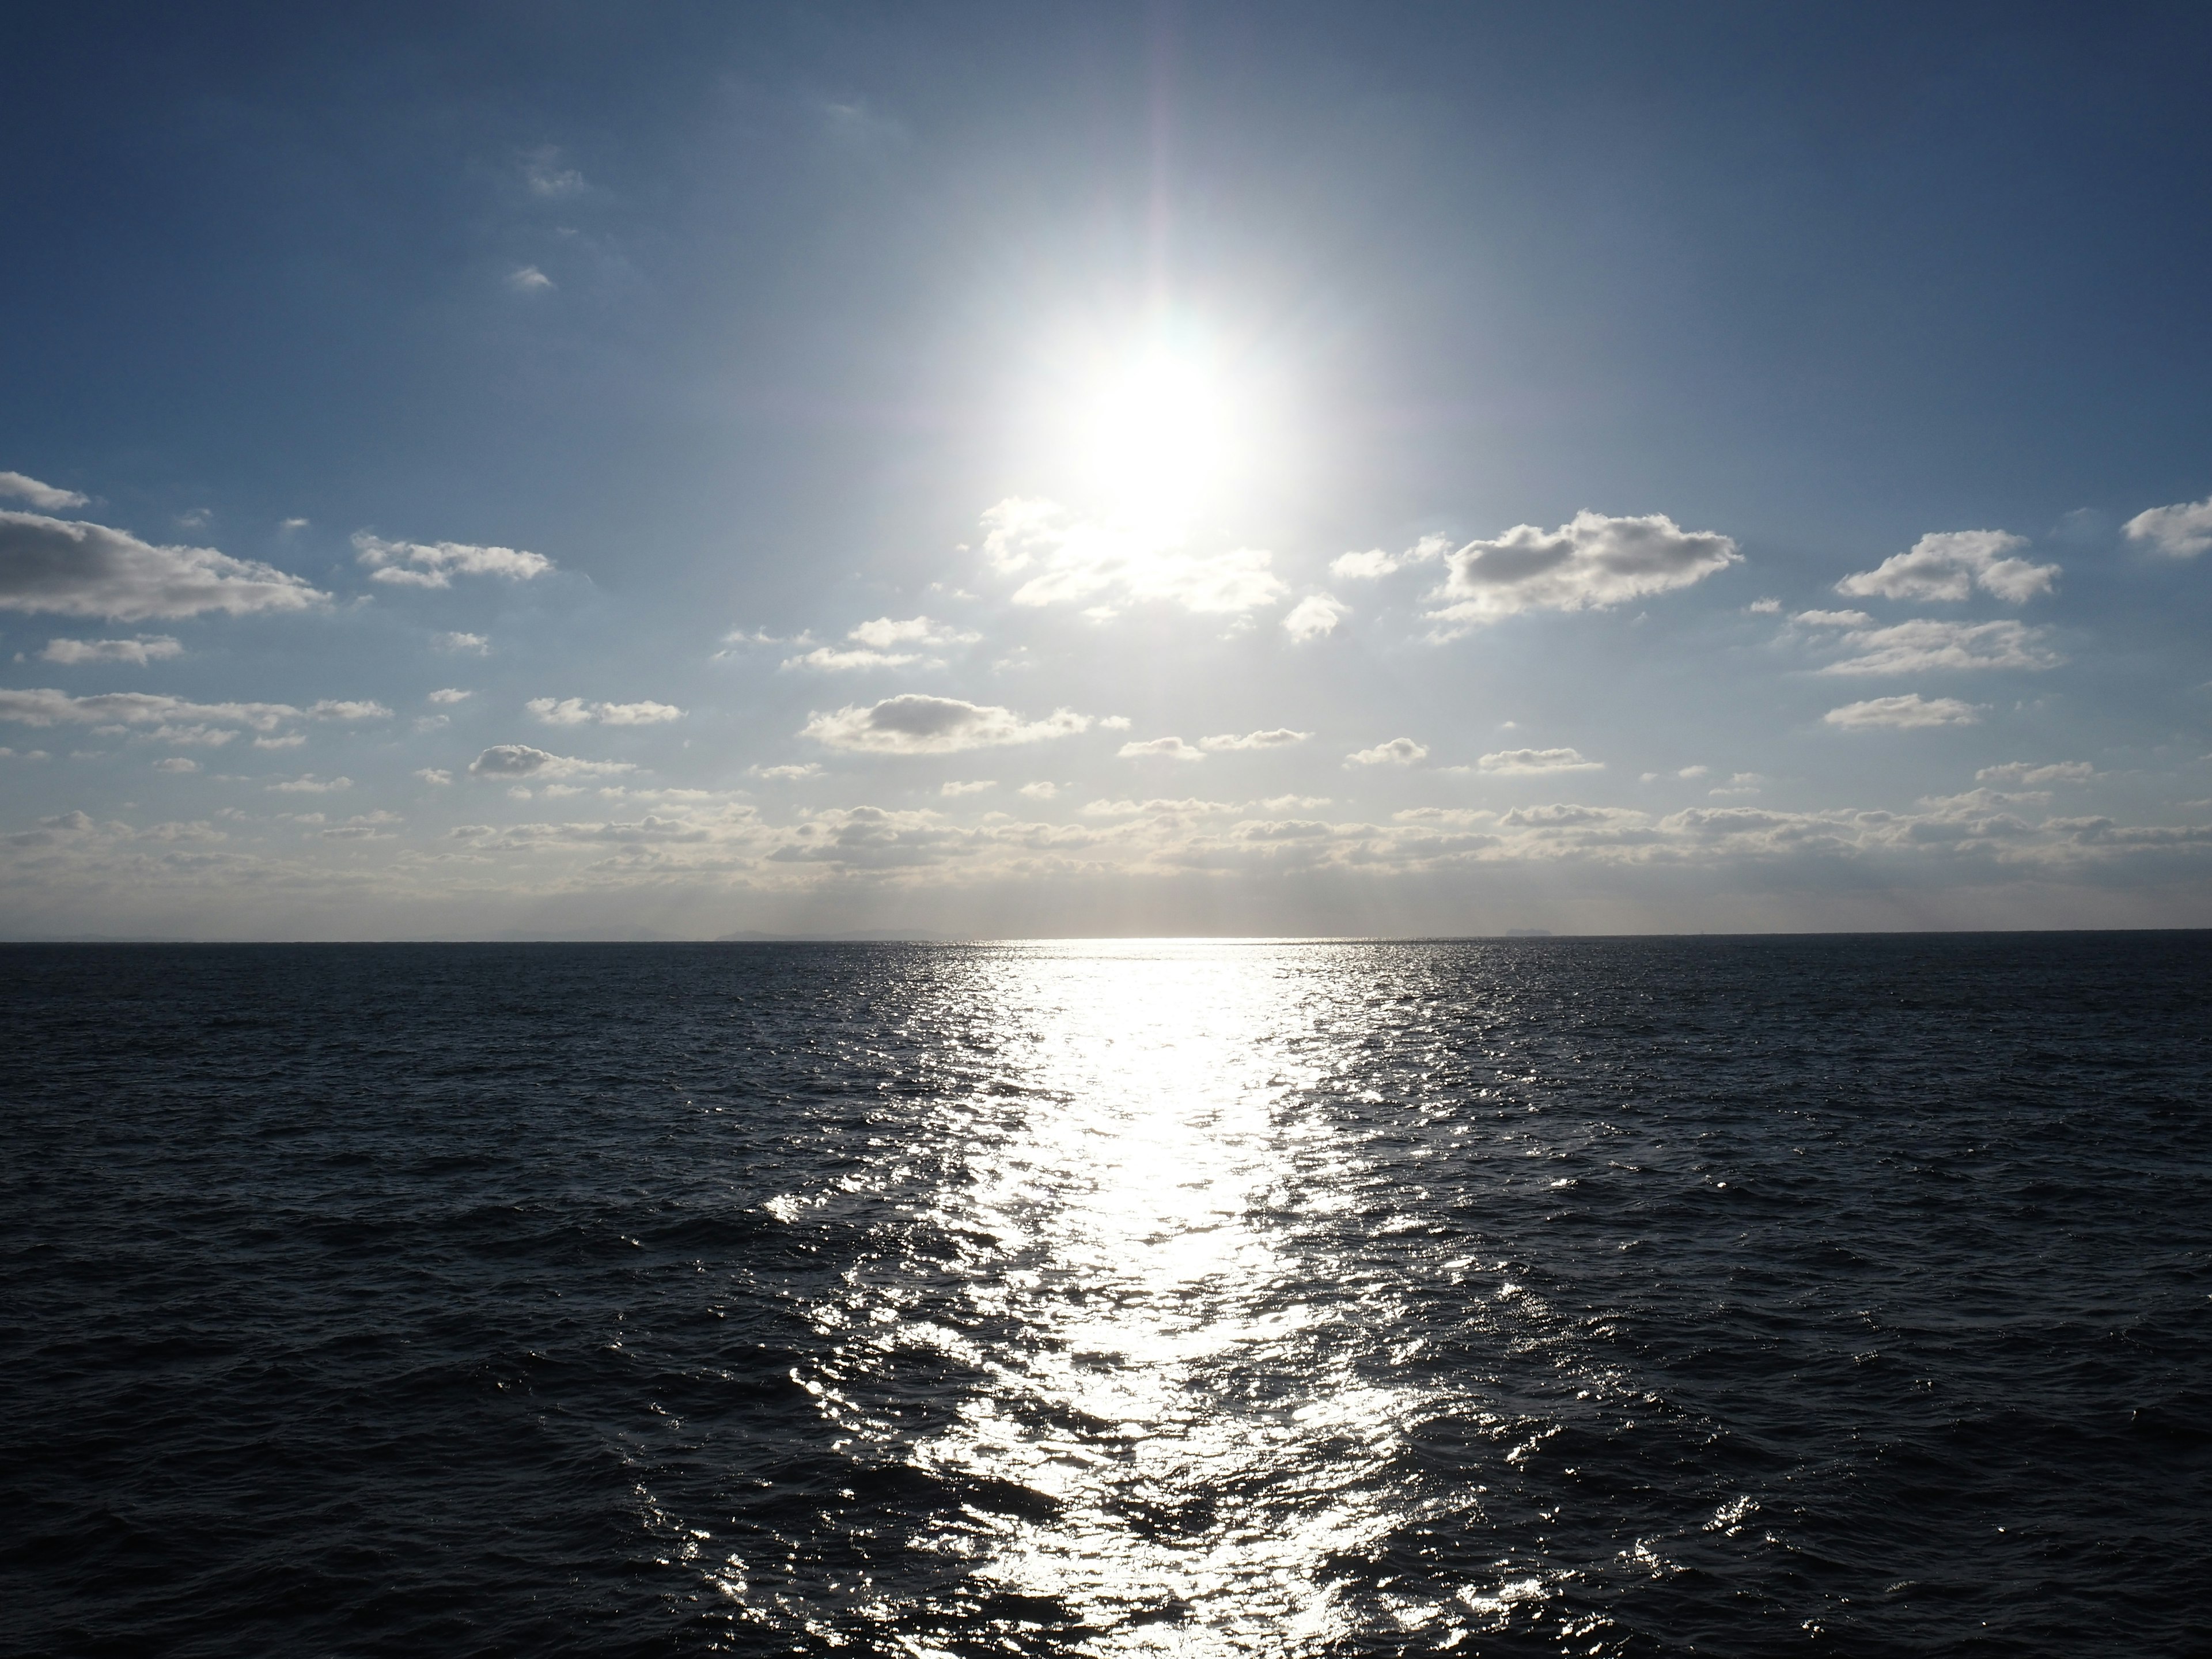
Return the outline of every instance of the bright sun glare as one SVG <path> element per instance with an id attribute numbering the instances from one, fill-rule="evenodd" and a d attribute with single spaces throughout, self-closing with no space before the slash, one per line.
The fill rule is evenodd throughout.
<path id="1" fill-rule="evenodd" d="M 1156 346 L 1103 375 L 1083 410 L 1079 438 L 1090 483 L 1115 515 L 1145 524 L 1167 524 L 1183 519 L 1216 487 L 1231 462 L 1231 422 L 1222 386 L 1208 363 L 1196 352 Z"/>

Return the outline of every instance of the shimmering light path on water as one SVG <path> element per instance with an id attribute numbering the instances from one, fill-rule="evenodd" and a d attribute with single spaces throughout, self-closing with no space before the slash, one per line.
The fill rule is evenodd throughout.
<path id="1" fill-rule="evenodd" d="M 2212 1555 L 2212 1059 L 2205 935 L 1407 944 L 1127 943 L 996 946 L 24 947 L 0 950 L 6 997 L 0 1648 L 55 1653 L 1759 1654 L 1809 1643 L 1865 1653 L 2192 1653 L 2212 1643 L 2202 1570 Z"/>

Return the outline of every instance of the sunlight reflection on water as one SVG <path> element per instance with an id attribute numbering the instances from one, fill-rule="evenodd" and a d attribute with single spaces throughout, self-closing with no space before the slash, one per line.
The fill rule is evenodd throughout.
<path id="1" fill-rule="evenodd" d="M 1346 1632 L 1328 1565 L 1399 1520 L 1408 1501 L 1389 1472 L 1401 1432 L 1432 1404 L 1411 1384 L 1378 1382 L 1359 1364 L 1389 1343 L 1396 1293 L 1329 1253 L 1334 1215 L 1353 1206 L 1359 1158 L 1312 1103 L 1297 982 L 1271 954 L 1134 943 L 1116 948 L 1041 948 L 1013 957 L 1019 991 L 998 1012 L 1000 1085 L 942 1114 L 932 1129 L 956 1141 L 949 1180 L 914 1197 L 926 1233 L 963 1242 L 956 1274 L 926 1259 L 876 1262 L 853 1273 L 832 1369 L 846 1384 L 928 1350 L 970 1370 L 945 1425 L 905 1445 L 913 1468 L 1048 1500 L 1027 1515 L 968 1506 L 963 1525 L 931 1540 L 981 1583 L 1022 1598 L 1046 1598 L 1087 1630 L 1085 1652 L 1206 1654 L 1310 1649 Z M 842 1386 L 823 1396 L 842 1431 L 861 1442 L 896 1440 L 898 1427 L 855 1407 L 860 1390 Z M 1407 1621 L 1424 1624 L 1441 1610 L 1407 1607 Z"/>

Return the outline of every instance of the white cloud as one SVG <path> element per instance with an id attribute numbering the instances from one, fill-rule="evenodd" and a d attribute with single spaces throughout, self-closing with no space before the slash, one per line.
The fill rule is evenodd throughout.
<path id="1" fill-rule="evenodd" d="M 89 498 L 80 493 L 49 485 L 20 472 L 0 471 L 0 495 L 27 501 L 33 507 L 49 511 L 82 507 L 88 504 Z"/>
<path id="2" fill-rule="evenodd" d="M 750 769 L 752 775 L 765 780 L 780 781 L 795 781 L 822 775 L 824 769 L 817 763 L 808 763 L 801 764 L 785 764 L 764 767 L 756 766 Z"/>
<path id="3" fill-rule="evenodd" d="M 998 787 L 995 780 L 979 780 L 968 781 L 949 781 L 941 785 L 940 794 L 948 797 L 958 797 L 987 792 Z"/>
<path id="4" fill-rule="evenodd" d="M 538 776 L 549 781 L 576 776 L 614 775 L 635 770 L 631 763 L 595 762 L 552 754 L 528 745 L 504 744 L 486 748 L 467 768 L 471 775 L 501 777 Z"/>
<path id="5" fill-rule="evenodd" d="M 1808 610 L 1794 614 L 1790 620 L 1793 624 L 1811 627 L 1848 628 L 1871 626 L 1875 619 L 1869 614 L 1857 610 Z"/>
<path id="6" fill-rule="evenodd" d="M 526 264 L 516 269 L 506 278 L 509 287 L 519 292 L 531 293 L 551 290 L 557 285 L 535 264 Z"/>
<path id="7" fill-rule="evenodd" d="M 294 732 L 277 736 L 258 736 L 252 739 L 252 747 L 258 750 L 273 750 L 290 749 L 303 746 L 307 740 L 305 733 Z"/>
<path id="8" fill-rule="evenodd" d="M 849 706 L 831 713 L 813 714 L 799 734 L 834 748 L 889 754 L 933 754 L 1053 739 L 1081 732 L 1090 726 L 1090 719 L 1062 708 L 1040 720 L 1026 721 L 1003 707 L 977 705 L 960 700 L 909 693 L 887 699 L 868 707 Z"/>
<path id="9" fill-rule="evenodd" d="M 309 718 L 350 721 L 390 717 L 393 711 L 379 702 L 365 700 L 356 701 L 322 700 L 310 706 L 305 712 Z"/>
<path id="10" fill-rule="evenodd" d="M 308 527 L 311 521 L 307 518 L 295 516 L 282 520 L 277 527 L 280 534 L 288 537 Z"/>
<path id="11" fill-rule="evenodd" d="M 1200 762 L 1206 757 L 1201 750 L 1187 744 L 1178 736 L 1168 736 L 1153 739 L 1125 743 L 1117 751 L 1117 757 L 1127 759 L 1164 758 L 1184 762 Z"/>
<path id="12" fill-rule="evenodd" d="M 520 167 L 525 185 L 530 194 L 542 199 L 559 201 L 583 194 L 588 187 L 583 175 L 577 169 L 562 167 L 562 153 L 557 146 L 540 146 L 525 152 Z"/>
<path id="13" fill-rule="evenodd" d="M 359 562 L 372 568 L 372 580 L 441 590 L 449 586 L 453 574 L 489 574 L 515 580 L 532 579 L 553 568 L 551 561 L 537 553 L 497 546 L 482 546 L 447 542 L 429 544 L 387 540 L 362 530 L 351 538 Z M 480 636 L 445 635 L 447 640 L 477 639 Z"/>
<path id="14" fill-rule="evenodd" d="M 2123 529 L 2130 539 L 2151 544 L 2157 551 L 2174 558 L 2193 558 L 2212 549 L 2212 497 L 2201 501 L 2178 504 L 2146 510 L 2128 520 Z"/>
<path id="15" fill-rule="evenodd" d="M 1049 800 L 1056 798 L 1061 792 L 1061 787 L 1058 783 L 1047 781 L 1038 781 L 1021 786 L 1017 793 L 1026 798 L 1037 800 Z"/>
<path id="16" fill-rule="evenodd" d="M 908 619 L 878 618 L 862 623 L 849 631 L 847 639 L 878 651 L 909 644 L 932 647 L 978 642 L 981 634 L 957 629 L 950 625 L 921 616 Z"/>
<path id="17" fill-rule="evenodd" d="M 184 653 L 180 642 L 172 636 L 160 635 L 124 640 L 89 640 L 52 639 L 39 654 L 43 661 L 68 665 L 97 663 L 125 663 L 144 667 L 153 661 L 176 658 Z"/>
<path id="18" fill-rule="evenodd" d="M 1331 562 L 1330 574 L 1340 579 L 1367 580 L 1378 579 L 1414 564 L 1429 562 L 1442 557 L 1450 548 L 1449 538 L 1433 534 L 1419 538 L 1413 548 L 1401 554 L 1392 555 L 1379 548 L 1345 553 Z"/>
<path id="19" fill-rule="evenodd" d="M 2016 604 L 2050 591 L 2062 568 L 2056 564 L 2037 565 L 2008 555 L 2028 545 L 2027 538 L 1997 530 L 1923 534 L 1909 552 L 1893 556 L 1874 570 L 1849 574 L 1836 584 L 1837 591 L 1851 596 L 1933 601 L 1962 601 L 1976 585 L 2001 599 Z"/>
<path id="20" fill-rule="evenodd" d="M 1711 768 L 1701 764 L 1695 764 L 1680 769 L 1676 775 L 1680 778 L 1686 780 L 1694 780 L 1709 775 Z"/>
<path id="21" fill-rule="evenodd" d="M 1908 673 L 1936 669 L 1960 671 L 2009 669 L 2043 671 L 2059 665 L 2065 659 L 2042 643 L 2045 631 L 2008 620 L 1972 625 L 1919 617 L 1886 628 L 1853 631 L 1844 636 L 1844 643 L 1860 653 L 1825 666 L 1823 673 L 1863 675 Z"/>
<path id="22" fill-rule="evenodd" d="M 426 701 L 433 704 L 441 705 L 458 704 L 474 695 L 473 690 L 451 687 L 434 690 L 428 694 Z"/>
<path id="23" fill-rule="evenodd" d="M 172 774 L 185 774 L 197 773 L 201 769 L 198 763 L 183 757 L 171 757 L 155 762 L 153 769 L 158 772 Z"/>
<path id="24" fill-rule="evenodd" d="M 53 689 L 0 690 L 0 718 L 38 727 L 65 723 L 160 727 L 155 735 L 173 735 L 185 729 L 172 723 L 241 726 L 269 732 L 285 720 L 301 718 L 302 711 L 290 705 L 252 702 L 198 703 L 164 695 L 139 693 L 111 693 L 77 697 Z"/>
<path id="25" fill-rule="evenodd" d="M 1303 642 L 1332 633 L 1344 617 L 1351 613 L 1351 606 L 1330 594 L 1320 593 L 1305 596 L 1283 617 L 1282 626 L 1294 641 Z"/>
<path id="26" fill-rule="evenodd" d="M 1291 745 L 1308 740 L 1314 734 L 1285 728 L 1276 728 L 1239 734 L 1229 733 L 1201 738 L 1200 749 L 1211 751 L 1232 751 L 1271 749 Z"/>
<path id="27" fill-rule="evenodd" d="M 490 643 L 488 636 L 467 632 L 445 632 L 435 636 L 434 642 L 439 649 L 455 653 L 465 653 L 483 655 L 489 653 Z"/>
<path id="28" fill-rule="evenodd" d="M 1233 804 L 1193 799 L 1153 799 L 1140 802 L 1127 799 L 1100 799 L 1086 803 L 1081 810 L 1085 816 L 1101 817 L 1170 817 L 1212 816 L 1238 810 Z"/>
<path id="29" fill-rule="evenodd" d="M 218 611 L 234 615 L 304 610 L 328 598 L 300 579 L 259 562 L 236 559 L 211 549 L 155 545 L 124 532 L 89 522 L 62 520 L 32 514 L 0 510 L 0 609 L 137 622 Z"/>
<path id="30" fill-rule="evenodd" d="M 545 724 L 565 726 L 594 723 L 612 726 L 636 726 L 662 723 L 684 718 L 686 711 L 674 706 L 648 701 L 629 703 L 589 702 L 578 698 L 557 699 L 541 697 L 526 702 L 526 711 Z"/>
<path id="31" fill-rule="evenodd" d="M 802 668 L 829 672 L 852 672 L 869 669 L 906 666 L 918 660 L 916 653 L 886 653 L 864 647 L 848 649 L 825 646 L 784 660 L 780 665 L 784 670 Z"/>
<path id="32" fill-rule="evenodd" d="M 1035 571 L 1012 596 L 1015 604 L 1036 606 L 1091 600 L 1090 614 L 1109 617 L 1132 604 L 1152 601 L 1170 603 L 1198 613 L 1242 613 L 1277 601 L 1286 589 L 1271 570 L 1272 554 L 1245 547 L 1205 555 L 1188 551 L 1179 534 L 1070 520 L 1065 509 L 1049 501 L 1008 498 L 985 512 L 982 551 L 994 569 L 1003 574 Z"/>
<path id="33" fill-rule="evenodd" d="M 424 768 L 415 770 L 413 775 L 422 781 L 435 786 L 449 786 L 453 781 L 452 773 L 447 769 L 434 768 Z"/>
<path id="34" fill-rule="evenodd" d="M 1530 609 L 1582 610 L 1607 608 L 1636 598 L 1685 587 L 1741 560 L 1735 540 L 1714 532 L 1685 532 L 1664 514 L 1616 518 L 1586 511 L 1550 532 L 1530 525 L 1518 525 L 1494 540 L 1472 542 L 1447 556 L 1448 579 L 1432 599 L 1454 602 L 1430 613 L 1432 620 L 1469 626 Z"/>
<path id="35" fill-rule="evenodd" d="M 1763 597 L 1754 600 L 1744 607 L 1747 614 L 1777 614 L 1782 610 L 1782 602 L 1778 598 Z"/>
<path id="36" fill-rule="evenodd" d="M 1408 738 L 1401 737 L 1369 749 L 1353 752 L 1346 757 L 1347 763 L 1369 766 L 1383 764 L 1409 766 L 1426 757 L 1429 751 L 1425 746 Z"/>
<path id="37" fill-rule="evenodd" d="M 908 665 L 921 659 L 918 651 L 896 649 L 901 646 L 934 648 L 975 643 L 982 637 L 979 633 L 961 630 L 924 616 L 906 619 L 883 617 L 859 624 L 845 636 L 856 648 L 822 647 L 782 661 L 782 669 L 807 668 L 831 672 Z"/>
<path id="38" fill-rule="evenodd" d="M 1980 769 L 1975 775 L 1977 782 L 2018 787 L 2058 782 L 2084 782 L 2096 776 L 2094 767 L 2090 763 L 2057 763 L 2040 764 L 2024 762 L 2014 762 Z"/>
<path id="39" fill-rule="evenodd" d="M 352 780 L 343 776 L 321 780 L 311 773 L 298 778 L 266 786 L 271 793 L 324 793 L 344 791 L 352 787 Z"/>
<path id="40" fill-rule="evenodd" d="M 1480 770 L 1486 773 L 1511 775 L 1569 772 L 1602 769 L 1603 763 L 1589 761 L 1571 746 L 1545 749 L 1523 748 L 1481 755 L 1477 763 Z"/>
<path id="41" fill-rule="evenodd" d="M 1903 729 L 1976 724 L 1980 720 L 1981 708 L 1953 698 L 1923 699 L 1916 693 L 1856 702 L 1830 710 L 1823 718 L 1825 723 L 1847 729 L 1893 728 Z"/>

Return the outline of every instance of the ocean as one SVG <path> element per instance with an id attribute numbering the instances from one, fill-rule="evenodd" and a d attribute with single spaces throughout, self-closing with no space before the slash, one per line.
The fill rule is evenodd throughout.
<path id="1" fill-rule="evenodd" d="M 2212 934 L 2178 933 L 1355 942 L 1 947 L 0 1650 L 16 1655 L 2187 1655 L 2212 1644 Z"/>

